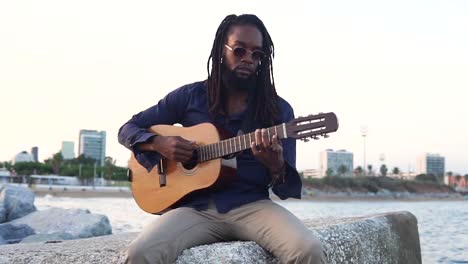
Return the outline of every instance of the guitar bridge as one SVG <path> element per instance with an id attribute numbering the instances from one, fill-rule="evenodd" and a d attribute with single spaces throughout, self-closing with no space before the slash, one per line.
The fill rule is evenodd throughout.
<path id="1" fill-rule="evenodd" d="M 162 187 L 166 186 L 166 175 L 165 170 L 166 166 L 166 162 L 164 158 L 161 158 L 159 162 L 158 168 L 159 180 L 160 187 Z"/>

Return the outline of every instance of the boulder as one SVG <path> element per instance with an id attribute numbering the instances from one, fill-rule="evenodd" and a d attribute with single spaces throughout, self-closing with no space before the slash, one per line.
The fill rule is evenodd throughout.
<path id="1" fill-rule="evenodd" d="M 321 239 L 328 256 L 329 263 L 383 263 L 416 264 L 421 263 L 420 245 L 416 218 L 410 212 L 395 212 L 391 213 L 349 218 L 328 218 L 304 220 L 305 224 Z M 122 234 L 59 242 L 4 245 L 0 247 L 0 263 L 51 263 L 124 263 L 124 248 L 136 237 L 135 233 Z M 278 263 L 277 259 L 272 256 L 257 244 L 249 241 L 243 242 L 235 241 L 194 247 L 183 251 L 177 260 L 177 264 L 214 263 L 240 263 L 244 264 L 273 263 Z"/>
<path id="2" fill-rule="evenodd" d="M 56 233 L 44 234 L 37 234 L 29 236 L 28 236 L 20 241 L 20 243 L 26 243 L 45 242 L 52 243 L 58 241 L 74 239 L 72 235 L 68 233 L 58 232 L 54 232 Z"/>
<path id="3" fill-rule="evenodd" d="M 1 223 L 5 222 L 7 218 L 6 211 L 5 207 L 4 206 L 3 202 L 0 202 L 0 223 Z"/>
<path id="4" fill-rule="evenodd" d="M 2 189 L 0 193 L 0 205 L 2 202 L 6 211 L 6 222 L 25 216 L 32 212 L 36 211 L 36 207 L 34 206 L 34 202 L 35 196 L 33 192 L 27 188 L 18 186 L 10 185 L 5 185 Z"/>
<path id="5" fill-rule="evenodd" d="M 0 236 L 4 242 L 4 244 L 7 243 L 16 243 L 26 237 L 34 234 L 34 232 L 32 228 L 28 226 L 23 224 L 15 225 L 8 223 L 2 223 L 4 224 L 0 224 Z"/>
<path id="6" fill-rule="evenodd" d="M 91 214 L 89 210 L 83 209 L 72 209 L 50 208 L 50 209 L 34 212 L 24 217 L 10 222 L 13 225 L 19 225 L 24 224 L 29 226 L 38 234 L 65 233 L 69 234 L 72 237 L 68 239 L 85 238 L 97 236 L 108 235 L 112 233 L 112 229 L 107 216 L 98 214 Z"/>

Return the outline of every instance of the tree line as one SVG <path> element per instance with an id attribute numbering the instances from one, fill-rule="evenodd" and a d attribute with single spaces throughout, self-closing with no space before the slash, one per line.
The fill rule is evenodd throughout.
<path id="1" fill-rule="evenodd" d="M 109 180 L 123 181 L 127 179 L 127 168 L 116 166 L 116 160 L 111 157 L 105 157 L 104 165 L 100 166 L 95 159 L 84 156 L 83 154 L 73 159 L 64 159 L 61 153 L 59 151 L 50 158 L 45 160 L 44 163 L 38 162 L 18 162 L 14 164 L 10 162 L 1 162 L 0 167 L 3 167 L 19 176 L 42 175 L 48 175 L 53 174 L 63 176 L 77 176 L 81 181 L 85 182 L 89 180 L 102 175 L 104 179 Z"/>

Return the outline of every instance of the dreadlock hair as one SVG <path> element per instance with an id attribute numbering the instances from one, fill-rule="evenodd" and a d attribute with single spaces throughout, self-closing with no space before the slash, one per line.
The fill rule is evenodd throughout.
<path id="1" fill-rule="evenodd" d="M 263 40 L 263 45 L 262 50 L 266 53 L 266 58 L 262 60 L 257 70 L 257 81 L 256 94 L 251 114 L 246 118 L 250 118 L 250 122 L 255 120 L 266 126 L 272 126 L 279 122 L 279 98 L 276 92 L 273 73 L 273 66 L 272 61 L 274 57 L 274 47 L 273 42 L 266 28 L 263 23 L 257 16 L 249 14 L 241 15 L 227 15 L 217 29 L 212 49 L 207 64 L 208 77 L 207 82 L 209 111 L 213 114 L 222 112 L 227 113 L 227 107 L 225 102 L 226 94 L 226 89 L 223 89 L 222 76 L 222 68 L 221 59 L 223 55 L 224 45 L 228 37 L 228 33 L 232 26 L 249 25 L 256 27 L 261 32 Z M 210 72 L 210 60 L 212 65 Z"/>

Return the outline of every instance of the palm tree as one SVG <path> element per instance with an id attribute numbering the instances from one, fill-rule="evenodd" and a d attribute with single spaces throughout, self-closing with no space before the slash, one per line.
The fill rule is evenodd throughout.
<path id="1" fill-rule="evenodd" d="M 462 176 L 461 175 L 457 175 L 455 176 L 457 184 L 460 184 L 460 182 L 462 178 Z"/>
<path id="2" fill-rule="evenodd" d="M 105 157 L 104 166 L 107 176 L 108 180 L 111 180 L 114 170 L 115 166 L 116 160 L 115 160 L 111 157 L 107 156 L 109 157 Z"/>
<path id="3" fill-rule="evenodd" d="M 400 171 L 398 167 L 394 167 L 392 173 L 395 175 L 399 175 L 400 173 Z"/>
<path id="4" fill-rule="evenodd" d="M 372 176 L 372 165 L 369 164 L 367 167 L 368 169 L 368 176 Z"/>
<path id="5" fill-rule="evenodd" d="M 333 169 L 329 168 L 326 170 L 326 176 L 329 177 L 334 176 L 334 174 Z"/>
<path id="6" fill-rule="evenodd" d="M 354 173 L 356 176 L 363 176 L 363 168 L 360 166 L 359 166 L 355 168 Z"/>
<path id="7" fill-rule="evenodd" d="M 61 152 L 60 152 L 53 154 L 52 158 L 45 160 L 45 163 L 51 166 L 54 174 L 59 175 L 60 170 L 62 166 L 64 160 L 62 155 Z"/>
<path id="8" fill-rule="evenodd" d="M 348 172 L 348 168 L 344 165 L 340 165 L 338 169 L 338 171 L 340 175 L 341 176 L 343 176 Z"/>
<path id="9" fill-rule="evenodd" d="M 382 177 L 385 177 L 387 175 L 388 169 L 385 164 L 382 164 L 380 168 L 380 172 Z"/>

